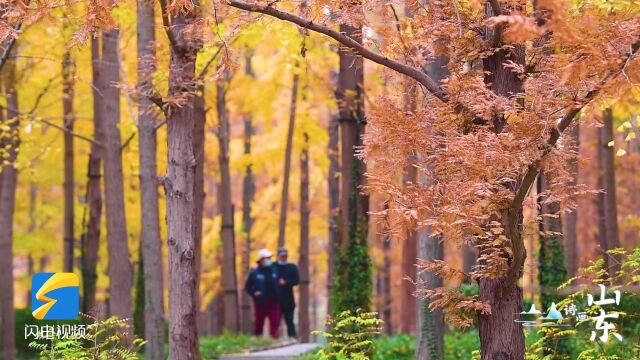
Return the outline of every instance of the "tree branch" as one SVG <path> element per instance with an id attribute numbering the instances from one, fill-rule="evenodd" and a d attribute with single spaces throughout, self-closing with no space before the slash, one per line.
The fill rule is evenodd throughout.
<path id="1" fill-rule="evenodd" d="M 162 19 L 164 28 L 170 43 L 171 47 L 175 49 L 177 44 L 170 20 L 169 15 L 167 8 L 167 0 L 160 0 L 161 14 Z"/>
<path id="2" fill-rule="evenodd" d="M 293 23 L 301 27 L 329 36 L 343 45 L 355 51 L 363 57 L 414 79 L 422 85 L 432 94 L 443 102 L 448 102 L 448 96 L 444 90 L 431 77 L 424 73 L 421 69 L 410 66 L 374 52 L 370 50 L 355 40 L 343 33 L 334 30 L 327 26 L 315 23 L 311 20 L 306 19 L 290 13 L 274 8 L 269 5 L 250 4 L 240 0 L 228 0 L 228 4 L 233 7 L 247 11 L 260 13 Z"/>
<path id="3" fill-rule="evenodd" d="M 0 58 L 0 72 L 10 56 L 12 49 L 13 48 L 15 44 L 17 39 L 13 36 L 12 38 L 6 41 L 6 46 L 4 43 L 2 47 L 3 51 L 2 57 L 1 55 Z M 22 22 L 18 22 L 14 27 L 14 31 L 19 31 L 22 25 Z"/>
<path id="4" fill-rule="evenodd" d="M 95 140 L 86 136 L 73 132 L 67 128 L 63 126 L 58 125 L 47 120 L 43 118 L 39 118 L 35 116 L 30 116 L 34 120 L 39 121 L 52 127 L 62 131 L 80 139 L 87 141 L 87 142 L 101 146 L 101 144 Z"/>
<path id="5" fill-rule="evenodd" d="M 596 87 L 590 91 L 572 108 L 559 120 L 556 127 L 552 129 L 551 133 L 540 159 L 528 165 L 527 170 L 513 200 L 512 208 L 516 209 L 521 207 L 527 194 L 528 194 L 539 171 L 541 159 L 545 157 L 550 152 L 557 142 L 563 132 L 571 123 L 577 114 L 597 96 L 601 89 L 608 81 L 617 76 L 623 71 L 624 65 L 618 71 L 610 73 L 602 79 Z M 625 64 L 633 57 L 634 57 L 640 48 L 640 39 L 632 45 L 629 53 L 626 58 L 622 63 Z"/>

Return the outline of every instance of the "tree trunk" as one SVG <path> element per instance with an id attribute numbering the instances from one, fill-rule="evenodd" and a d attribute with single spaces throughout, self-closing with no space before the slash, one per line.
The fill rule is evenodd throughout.
<path id="1" fill-rule="evenodd" d="M 514 322 L 514 314 L 522 311 L 522 292 L 516 281 L 521 277 L 522 269 L 526 255 L 522 241 L 522 205 L 518 208 L 505 209 L 500 220 L 503 225 L 505 234 L 511 241 L 511 256 L 509 273 L 500 278 L 479 280 L 479 299 L 491 305 L 491 315 L 479 315 L 479 323 L 482 360 L 491 360 L 500 359 L 519 360 L 524 359 L 524 331 L 520 324 Z M 511 61 L 517 64 L 524 64 L 524 48 L 519 45 L 511 49 L 502 48 L 483 60 L 483 68 L 486 74 L 484 82 L 495 94 L 509 98 L 521 94 L 524 90 L 522 81 L 517 73 L 504 65 Z M 496 135 L 501 133 L 506 126 L 506 121 L 503 115 L 496 115 L 491 124 Z M 495 32 L 487 27 L 487 36 L 490 41 L 494 41 Z M 487 4 L 487 17 L 492 16 L 491 8 Z"/>
<path id="2" fill-rule="evenodd" d="M 7 105 L 7 115 L 4 125 L 8 127 L 8 131 L 3 131 L 6 137 L 5 144 L 6 153 L 4 155 L 2 169 L 2 185 L 0 201 L 0 252 L 3 256 L 0 262 L 0 317 L 2 324 L 0 331 L 2 342 L 2 350 L 3 360 L 15 360 L 14 299 L 13 256 L 13 224 L 18 171 L 14 165 L 17 158 L 20 141 L 19 136 L 19 112 L 18 95 L 15 87 L 16 79 L 15 61 L 7 64 L 6 75 L 4 82 Z"/>
<path id="3" fill-rule="evenodd" d="M 145 0 L 138 0 L 137 8 L 138 90 L 140 94 L 138 100 L 138 122 L 140 174 L 141 232 L 141 257 L 144 282 L 144 337 L 147 342 L 145 346 L 145 359 L 162 360 L 164 356 L 164 295 L 162 249 L 159 218 L 159 203 L 157 169 L 157 154 L 156 121 L 153 105 L 148 98 L 153 92 L 151 80 L 156 67 L 155 40 L 155 18 L 153 1 Z"/>
<path id="4" fill-rule="evenodd" d="M 235 257 L 235 247 L 233 221 L 234 211 L 231 196 L 231 179 L 229 165 L 229 152 L 230 132 L 229 115 L 226 106 L 226 94 L 227 78 L 225 81 L 217 82 L 217 107 L 219 124 L 218 133 L 219 145 L 220 149 L 219 154 L 219 164 L 221 176 L 220 200 L 222 219 L 221 237 L 223 241 L 224 265 L 222 270 L 223 276 L 224 306 L 225 312 L 224 323 L 226 329 L 232 332 L 239 332 L 239 307 L 237 287 Z"/>
<path id="5" fill-rule="evenodd" d="M 310 271 L 309 267 L 310 263 L 310 242 L 309 238 L 310 218 L 309 195 L 309 137 L 306 131 L 303 134 L 304 142 L 300 160 L 300 233 L 299 266 L 300 271 L 299 300 L 299 334 L 301 342 L 305 343 L 310 341 L 310 320 L 309 316 L 310 306 Z"/>
<path id="6" fill-rule="evenodd" d="M 403 243 L 402 254 L 402 281 L 401 306 L 400 310 L 401 314 L 401 331 L 405 333 L 413 333 L 416 329 L 416 295 L 415 297 L 416 288 L 415 283 L 404 278 L 416 279 L 417 275 L 417 270 L 416 266 L 417 260 L 416 256 L 417 242 L 417 234 L 412 230 L 407 236 Z M 406 167 L 404 173 L 404 185 L 415 184 L 417 177 L 417 170 L 414 165 L 414 157 L 410 156 L 409 163 Z M 410 105 L 409 111 L 415 111 Z M 413 91 L 413 89 L 406 89 L 409 91 Z"/>
<path id="7" fill-rule="evenodd" d="M 386 235 L 382 235 L 381 237 L 383 256 L 383 261 L 382 268 L 380 272 L 379 296 L 381 317 L 384 322 L 384 332 L 387 336 L 391 336 L 393 331 L 392 326 L 392 297 L 391 293 L 392 289 L 391 284 L 391 241 Z"/>
<path id="8" fill-rule="evenodd" d="M 607 248 L 604 250 L 611 250 L 620 247 L 619 233 L 617 221 L 617 208 L 616 191 L 614 146 L 608 144 L 614 141 L 613 128 L 613 117 L 611 108 L 607 108 L 603 113 L 603 126 L 601 129 L 601 136 L 602 156 L 601 161 L 602 177 L 604 208 L 604 230 Z M 607 261 L 607 269 L 610 276 L 614 276 L 620 269 L 620 264 L 621 260 L 620 255 L 610 255 L 606 255 Z"/>
<path id="9" fill-rule="evenodd" d="M 93 111 L 94 141 L 91 146 L 88 165 L 87 200 L 89 208 L 89 216 L 83 248 L 82 270 L 83 284 L 83 312 L 94 314 L 96 304 L 95 299 L 97 276 L 96 271 L 100 238 L 102 209 L 101 168 L 104 137 L 102 129 L 102 84 L 100 80 L 100 69 L 101 63 L 98 36 L 93 36 L 91 42 Z"/>
<path id="10" fill-rule="evenodd" d="M 444 315 L 442 309 L 437 309 L 433 311 L 429 310 L 430 299 L 420 299 L 417 301 L 416 322 L 416 341 L 415 360 L 443 360 L 444 338 Z M 426 260 L 439 260 L 443 259 L 443 244 L 439 238 L 430 235 L 431 229 L 425 229 L 417 233 L 417 254 L 419 259 Z M 429 289 L 435 289 L 443 285 L 442 279 L 434 273 L 424 272 L 420 272 L 420 281 Z"/>
<path id="11" fill-rule="evenodd" d="M 333 302 L 334 312 L 360 308 L 369 310 L 371 291 L 371 265 L 367 247 L 369 198 L 361 189 L 365 184 L 365 163 L 355 156 L 356 149 L 362 145 L 362 136 L 365 131 L 364 111 L 363 64 L 362 58 L 343 48 L 339 48 L 340 68 L 338 78 L 338 87 L 336 93 L 340 114 L 341 150 L 341 171 L 339 228 L 340 232 L 335 257 L 335 272 L 333 294 Z M 340 31 L 361 42 L 361 29 L 352 26 L 341 24 Z"/>
<path id="12" fill-rule="evenodd" d="M 329 169 L 328 178 L 329 218 L 328 225 L 329 225 L 328 252 L 327 289 L 327 314 L 332 314 L 332 294 L 335 269 L 334 270 L 335 260 L 335 250 L 338 243 L 339 234 L 338 231 L 338 214 L 340 202 L 340 183 L 338 174 L 340 170 L 339 157 L 339 123 L 337 117 L 330 117 L 328 128 L 329 139 L 328 146 Z"/>
<path id="13" fill-rule="evenodd" d="M 63 268 L 65 272 L 73 272 L 74 266 L 74 251 L 75 247 L 74 228 L 74 157 L 73 132 L 75 117 L 73 108 L 74 92 L 75 64 L 71 57 L 70 52 L 66 51 L 63 57 L 62 65 L 63 107 L 63 116 L 64 126 L 67 130 L 64 134 L 64 240 L 64 264 Z"/>
<path id="14" fill-rule="evenodd" d="M 289 181 L 291 166 L 291 158 L 296 112 L 299 81 L 299 65 L 296 60 L 294 67 L 294 73 L 292 85 L 288 130 L 285 152 L 285 162 L 283 178 L 283 184 L 281 200 L 279 223 L 278 242 L 278 247 L 285 247 L 286 225 L 288 205 Z"/>
<path id="15" fill-rule="evenodd" d="M 245 167 L 245 175 L 243 181 L 243 221 L 244 249 L 242 259 L 242 267 L 245 272 L 244 276 L 247 277 L 251 264 L 251 254 L 252 248 L 251 231 L 253 223 L 253 219 L 251 213 L 251 207 L 254 197 L 255 190 L 254 177 L 251 162 Z M 241 292 L 241 307 L 242 331 L 248 334 L 252 334 L 253 322 L 251 308 L 251 297 L 244 291 Z M 252 114 L 248 113 L 244 117 L 244 153 L 246 157 L 251 157 L 251 140 L 253 133 Z M 245 73 L 250 77 L 254 77 L 251 60 L 251 54 L 246 56 Z"/>
<path id="16" fill-rule="evenodd" d="M 578 209 L 576 208 L 563 214 L 562 221 L 563 230 L 565 263 L 567 274 L 570 278 L 577 274 L 579 260 L 578 255 L 577 225 L 578 213 Z M 565 131 L 567 135 L 573 142 L 577 152 L 579 153 L 580 143 L 580 128 L 579 124 L 576 124 Z M 577 158 L 569 160 L 568 166 L 572 177 L 570 185 L 574 186 L 577 185 L 579 176 L 579 166 Z"/>
<path id="17" fill-rule="evenodd" d="M 102 32 L 102 50 L 101 81 L 104 86 L 102 105 L 104 141 L 104 171 L 105 193 L 110 195 L 105 197 L 108 251 L 109 257 L 109 303 L 110 315 L 116 316 L 121 319 L 130 319 L 132 315 L 131 303 L 132 275 L 132 266 L 130 261 L 126 223 L 120 129 L 120 106 L 119 73 L 120 69 L 119 56 L 119 29 L 113 29 Z"/>
<path id="18" fill-rule="evenodd" d="M 188 360 L 199 359 L 197 328 L 196 320 L 197 305 L 196 242 L 194 231 L 194 222 L 196 221 L 195 180 L 196 161 L 194 151 L 194 141 L 193 136 L 195 119 L 194 104 L 196 55 L 201 45 L 198 40 L 187 37 L 188 28 L 199 20 L 198 9 L 181 11 L 173 18 L 169 33 L 173 39 L 170 59 L 169 98 L 178 98 L 182 100 L 181 106 L 171 106 L 168 111 L 167 124 L 168 154 L 165 188 L 167 207 L 167 224 L 169 255 L 169 358 L 173 360 Z"/>
<path id="19" fill-rule="evenodd" d="M 206 121 L 205 98 L 204 96 L 205 88 L 204 84 L 197 84 L 197 89 L 194 100 L 194 118 L 193 141 L 195 161 L 194 198 L 196 207 L 195 213 L 194 228 L 196 271 L 196 284 L 197 304 L 196 308 L 200 310 L 200 282 L 202 270 L 202 246 L 203 224 L 203 219 L 205 195 L 204 182 L 205 153 L 204 149 L 205 137 L 205 125 Z"/>

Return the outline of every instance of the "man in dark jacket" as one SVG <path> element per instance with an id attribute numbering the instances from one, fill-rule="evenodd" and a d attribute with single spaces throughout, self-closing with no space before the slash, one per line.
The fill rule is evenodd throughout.
<path id="1" fill-rule="evenodd" d="M 287 262 L 288 254 L 287 249 L 281 246 L 278 250 L 278 261 L 274 265 L 278 275 L 279 297 L 279 303 L 281 312 L 287 327 L 287 333 L 289 337 L 296 338 L 297 336 L 295 325 L 293 320 L 295 307 L 296 305 L 293 292 L 293 287 L 299 284 L 299 279 L 298 268 L 295 264 Z"/>
<path id="2" fill-rule="evenodd" d="M 277 284 L 278 278 L 277 269 L 272 265 L 271 261 L 272 253 L 266 249 L 262 249 L 259 253 L 258 266 L 252 269 L 245 283 L 245 289 L 252 297 L 254 301 L 254 313 L 255 317 L 254 326 L 254 336 L 262 336 L 265 319 L 269 317 L 269 331 L 272 338 L 277 339 L 279 336 L 279 327 L 281 319 L 280 311 L 278 302 L 279 296 L 279 287 Z"/>

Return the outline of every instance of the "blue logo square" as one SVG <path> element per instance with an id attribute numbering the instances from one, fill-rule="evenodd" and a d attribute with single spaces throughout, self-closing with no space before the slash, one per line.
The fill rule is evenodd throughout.
<path id="1" fill-rule="evenodd" d="M 76 274 L 60 272 L 58 273 L 36 273 L 32 278 L 32 313 L 35 319 L 42 320 L 73 320 L 77 319 L 79 311 L 79 280 Z"/>

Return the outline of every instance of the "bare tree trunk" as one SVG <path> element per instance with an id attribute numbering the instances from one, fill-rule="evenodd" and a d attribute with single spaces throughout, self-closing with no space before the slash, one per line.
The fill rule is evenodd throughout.
<path id="1" fill-rule="evenodd" d="M 603 113 L 603 127 L 601 128 L 602 164 L 602 181 L 604 193 L 604 213 L 605 235 L 608 250 L 614 249 L 620 247 L 619 231 L 617 221 L 617 208 L 616 191 L 615 168 L 615 160 L 614 147 L 608 144 L 614 140 L 613 129 L 613 117 L 611 108 L 607 108 Z M 620 269 L 620 264 L 621 260 L 620 255 L 605 255 L 609 259 L 607 265 L 608 271 L 611 276 L 615 275 Z"/>
<path id="2" fill-rule="evenodd" d="M 332 117 L 329 122 L 328 129 L 329 138 L 328 147 L 329 168 L 328 181 L 329 215 L 328 263 L 327 290 L 327 314 L 332 314 L 332 294 L 334 277 L 335 249 L 338 243 L 339 234 L 338 231 L 338 214 L 340 202 L 340 183 L 338 175 L 340 170 L 339 157 L 339 150 L 338 146 L 340 137 L 339 132 L 339 123 L 337 117 Z"/>
<path id="3" fill-rule="evenodd" d="M 195 76 L 195 65 L 197 53 L 201 45 L 201 41 L 192 38 L 185 32 L 199 20 L 199 8 L 177 12 L 167 30 L 172 43 L 170 62 L 169 89 L 169 97 L 181 99 L 181 106 L 171 106 L 168 111 L 167 124 L 168 151 L 167 174 L 165 178 L 165 189 L 167 205 L 167 222 L 169 253 L 169 358 L 173 360 L 188 360 L 199 359 L 197 328 L 196 318 L 197 312 L 197 302 L 196 237 L 194 233 L 194 224 L 196 220 L 195 183 L 196 158 L 194 152 L 194 141 L 193 137 L 195 118 L 194 108 Z"/>
<path id="4" fill-rule="evenodd" d="M 64 264 L 63 268 L 65 272 L 73 272 L 74 264 L 74 250 L 75 246 L 74 229 L 74 159 L 73 130 L 75 118 L 73 107 L 74 93 L 75 64 L 71 57 L 70 52 L 66 51 L 63 58 L 62 64 L 63 100 L 63 115 L 64 127 L 68 130 L 64 134 L 64 239 Z"/>
<path id="5" fill-rule="evenodd" d="M 132 266 L 130 260 L 126 222 L 120 131 L 119 127 L 120 119 L 120 91 L 118 86 L 120 66 L 119 59 L 119 29 L 114 29 L 102 32 L 102 51 L 101 80 L 104 85 L 102 105 L 104 141 L 104 171 L 105 193 L 110 195 L 105 197 L 108 251 L 109 257 L 109 304 L 110 314 L 122 319 L 130 319 L 132 315 L 131 303 L 132 275 Z"/>
<path id="6" fill-rule="evenodd" d="M 153 105 L 148 97 L 152 95 L 152 77 L 156 67 L 155 40 L 155 18 L 153 1 L 148 0 L 138 0 L 137 7 L 138 90 L 140 94 L 138 101 L 138 126 L 139 142 L 141 221 L 141 261 L 143 261 L 144 287 L 144 337 L 147 342 L 145 346 L 145 359 L 162 360 L 164 356 L 164 295 L 162 249 L 159 219 L 157 164 L 157 152 L 156 123 Z"/>
<path id="7" fill-rule="evenodd" d="M 278 243 L 278 247 L 285 246 L 286 225 L 288 205 L 289 184 L 289 180 L 291 168 L 291 158 L 296 112 L 299 81 L 299 75 L 298 71 L 299 65 L 296 61 L 294 68 L 294 73 L 291 94 L 291 100 L 287 138 L 285 152 L 285 163 L 283 177 L 283 184 L 281 200 L 279 223 Z"/>
<path id="8" fill-rule="evenodd" d="M 300 159 L 300 237 L 299 262 L 300 276 L 299 299 L 299 334 L 302 342 L 309 342 L 310 338 L 310 320 L 309 316 L 310 306 L 310 293 L 309 289 L 310 279 L 310 245 L 309 236 L 310 218 L 309 195 L 309 154 L 308 145 L 309 137 L 306 129 L 303 135 L 304 139 L 304 143 Z"/>
<path id="9" fill-rule="evenodd" d="M 222 221 L 221 236 L 223 241 L 224 255 L 223 261 L 224 265 L 222 270 L 223 276 L 224 305 L 225 313 L 225 329 L 234 332 L 239 331 L 239 311 L 235 258 L 235 249 L 233 219 L 234 211 L 231 196 L 231 179 L 229 167 L 229 152 L 230 130 L 228 111 L 226 107 L 226 94 L 227 78 L 226 80 L 217 83 L 217 105 L 219 125 L 218 132 L 218 136 L 220 148 L 219 155 L 219 164 L 221 176 L 220 201 L 222 217 Z"/>
<path id="10" fill-rule="evenodd" d="M 94 141 L 91 145 L 88 166 L 87 201 L 89 208 L 89 218 L 85 237 L 86 241 L 83 245 L 82 274 L 83 280 L 83 311 L 87 313 L 94 313 L 96 304 L 95 296 L 97 277 L 96 271 L 101 228 L 102 207 L 101 168 L 104 138 L 102 127 L 102 84 L 100 80 L 100 71 L 101 63 L 99 37 L 93 36 L 91 43 L 92 69 L 93 118 L 94 132 Z"/>
<path id="11" fill-rule="evenodd" d="M 4 125 L 9 129 L 4 131 L 6 152 L 3 159 L 2 172 L 2 185 L 0 201 L 0 252 L 3 256 L 0 262 L 0 318 L 2 322 L 0 333 L 2 340 L 2 350 L 3 360 L 15 360 L 14 299 L 13 258 L 13 226 L 18 172 L 14 164 L 17 158 L 20 141 L 19 136 L 19 112 L 18 95 L 15 87 L 16 79 L 15 61 L 7 64 L 6 76 L 4 82 L 7 105 L 7 115 Z"/>
<path id="12" fill-rule="evenodd" d="M 565 264 L 568 276 L 572 277 L 576 275 L 578 268 L 578 252 L 577 229 L 578 209 L 573 209 L 564 214 L 562 220 L 564 243 Z M 566 130 L 565 132 L 571 140 L 577 151 L 579 154 L 580 142 L 580 128 L 578 123 Z M 569 169 L 572 175 L 571 185 L 575 186 L 578 183 L 579 171 L 578 159 L 571 159 L 568 164 Z"/>
<path id="13" fill-rule="evenodd" d="M 392 289 L 391 284 L 391 240 L 386 235 L 382 235 L 381 238 L 383 254 L 383 261 L 382 268 L 380 272 L 381 279 L 379 296 L 382 319 L 384 322 L 384 333 L 388 336 L 392 335 L 393 331 L 392 316 L 392 297 L 391 293 Z"/>
<path id="14" fill-rule="evenodd" d="M 253 201 L 255 190 L 254 177 L 251 162 L 245 167 L 245 175 L 243 181 L 243 221 L 244 249 L 242 259 L 242 266 L 245 278 L 249 271 L 251 264 L 251 256 L 252 246 L 251 231 L 253 223 L 253 219 L 251 215 L 251 206 Z M 248 334 L 252 334 L 253 322 L 251 308 L 251 297 L 244 291 L 241 292 L 241 307 L 242 331 Z M 244 153 L 247 157 L 251 155 L 251 140 L 253 133 L 252 114 L 248 113 L 244 117 Z M 245 72 L 249 77 L 254 77 L 251 60 L 252 56 L 249 53 L 245 58 Z"/>
<path id="15" fill-rule="evenodd" d="M 203 219 L 205 195 L 204 182 L 205 153 L 204 149 L 205 137 L 206 109 L 205 108 L 205 88 L 204 84 L 197 84 L 197 89 L 194 100 L 194 118 L 193 141 L 195 161 L 194 197 L 196 206 L 194 224 L 195 253 L 196 267 L 196 284 L 197 304 L 196 308 L 200 310 L 200 282 L 202 270 L 202 249 Z"/>

